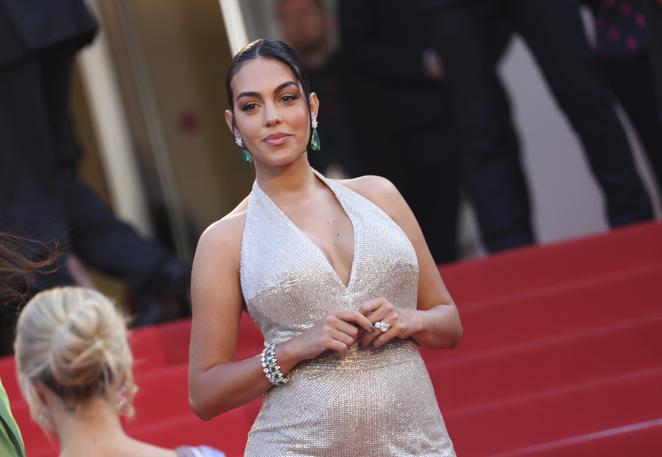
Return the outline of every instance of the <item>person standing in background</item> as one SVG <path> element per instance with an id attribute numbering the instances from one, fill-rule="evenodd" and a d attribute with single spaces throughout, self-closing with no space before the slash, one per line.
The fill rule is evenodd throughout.
<path id="1" fill-rule="evenodd" d="M 92 41 L 97 30 L 97 22 L 84 0 L 0 0 L 0 201 L 0 227 L 28 239 L 39 241 L 48 252 L 56 243 L 63 251 L 54 273 L 37 276 L 36 290 L 75 282 L 66 266 L 69 253 L 105 273 L 125 280 L 138 302 L 138 324 L 152 323 L 162 318 L 159 301 L 166 294 L 176 293 L 185 295 L 189 276 L 189 267 L 160 245 L 139 235 L 132 227 L 118 219 L 111 210 L 78 176 L 78 166 L 82 153 L 74 131 L 69 110 L 71 72 L 77 52 Z M 4 335 L 11 333 L 11 317 L 2 318 Z M 38 258 L 43 252 L 32 252 L 24 245 L 23 255 Z"/>
<path id="2" fill-rule="evenodd" d="M 644 10 L 644 0 L 589 0 L 584 3 L 588 3 L 595 20 L 595 49 L 611 89 L 627 114 L 639 138 L 650 163 L 656 180 L 658 191 L 662 191 L 662 124 L 657 105 L 655 80 L 649 35 L 649 21 Z"/>
<path id="3" fill-rule="evenodd" d="M 476 211 L 483 243 L 491 253 L 534 243 L 528 191 L 522 168 L 517 140 L 513 136 L 512 118 L 492 56 L 494 23 L 505 22 L 522 37 L 532 52 L 555 98 L 581 140 L 589 165 L 604 195 L 607 219 L 611 228 L 651 219 L 653 215 L 650 199 L 637 172 L 625 131 L 616 115 L 609 90 L 590 51 L 575 0 L 418 0 L 418 4 L 427 17 L 443 62 L 452 115 L 459 138 L 459 161 L 463 186 Z"/>
<path id="4" fill-rule="evenodd" d="M 647 29 L 651 59 L 654 72 L 658 107 L 658 121 L 662 126 L 662 3 L 658 0 L 643 0 L 643 7 L 644 15 L 647 21 Z"/>
<path id="5" fill-rule="evenodd" d="M 348 66 L 352 71 L 347 80 L 347 94 L 350 124 L 360 150 L 359 160 L 365 173 L 383 175 L 394 182 L 416 214 L 434 259 L 438 264 L 457 260 L 457 230 L 459 190 L 455 136 L 451 129 L 442 63 L 432 47 L 433 40 L 423 25 L 424 21 L 413 4 L 396 0 L 341 0 L 339 4 L 339 18 L 343 50 Z"/>

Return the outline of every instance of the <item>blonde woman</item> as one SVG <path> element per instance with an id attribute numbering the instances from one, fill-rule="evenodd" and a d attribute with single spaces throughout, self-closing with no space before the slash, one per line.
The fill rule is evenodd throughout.
<path id="1" fill-rule="evenodd" d="M 15 347 L 18 376 L 21 389 L 29 405 L 32 417 L 43 429 L 56 435 L 60 445 L 60 457 L 115 456 L 120 455 L 142 457 L 223 456 L 220 452 L 207 447 L 168 449 L 157 447 L 131 438 L 124 432 L 119 416 L 131 416 L 133 412 L 132 400 L 137 389 L 133 381 L 132 366 L 133 358 L 128 344 L 125 320 L 110 300 L 96 290 L 74 287 L 64 287 L 41 292 L 30 300 L 19 316 Z"/>

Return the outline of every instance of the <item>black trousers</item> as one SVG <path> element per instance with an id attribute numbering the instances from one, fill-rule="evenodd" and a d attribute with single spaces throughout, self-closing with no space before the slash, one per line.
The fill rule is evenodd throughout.
<path id="1" fill-rule="evenodd" d="M 355 129 L 355 140 L 360 152 L 355 159 L 363 174 L 377 174 L 388 178 L 396 185 L 415 215 L 425 237 L 432 256 L 437 263 L 445 263 L 457 260 L 458 254 L 457 232 L 459 189 L 454 136 L 451 128 L 445 92 L 441 85 L 404 85 L 400 86 L 383 84 L 370 80 L 361 85 L 357 83 L 351 84 L 353 108 L 350 112 L 350 123 Z M 370 105 L 370 111 L 365 110 Z"/>
<path id="2" fill-rule="evenodd" d="M 601 62 L 611 89 L 624 109 L 632 124 L 642 145 L 650 164 L 657 183 L 657 189 L 662 193 L 662 125 L 657 118 L 657 107 L 655 101 L 655 83 L 653 69 L 649 54 L 635 54 L 621 57 L 602 58 Z"/>
<path id="3" fill-rule="evenodd" d="M 649 219 L 653 216 L 650 200 L 635 168 L 627 138 L 613 108 L 611 96 L 588 46 L 575 0 L 487 0 L 461 3 L 452 6 L 435 8 L 427 13 L 444 63 L 453 117 L 459 137 L 460 164 L 462 185 L 476 210 L 484 244 L 492 252 L 528 244 L 533 241 L 528 193 L 522 169 L 507 96 L 496 72 L 493 56 L 494 30 L 505 20 L 525 41 L 532 52 L 557 102 L 581 140 L 591 169 L 605 196 L 607 217 L 612 227 Z M 558 177 L 560 186 L 564 177 Z"/>

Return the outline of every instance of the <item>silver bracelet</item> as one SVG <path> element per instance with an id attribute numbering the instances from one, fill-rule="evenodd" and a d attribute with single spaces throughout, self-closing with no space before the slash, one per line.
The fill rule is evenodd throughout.
<path id="1" fill-rule="evenodd" d="M 275 356 L 275 349 L 276 345 L 273 343 L 265 343 L 265 347 L 261 354 L 261 360 L 262 370 L 265 376 L 270 383 L 277 386 L 283 385 L 289 381 L 289 376 L 283 376 Z"/>

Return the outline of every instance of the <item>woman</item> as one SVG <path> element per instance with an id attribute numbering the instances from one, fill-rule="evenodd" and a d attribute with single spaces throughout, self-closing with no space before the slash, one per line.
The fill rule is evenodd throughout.
<path id="1" fill-rule="evenodd" d="M 28 403 L 32 417 L 43 429 L 56 435 L 60 443 L 60 456 L 102 456 L 171 457 L 196 456 L 221 457 L 222 453 L 206 447 L 169 450 L 138 441 L 126 435 L 121 424 L 120 415 L 133 415 L 132 399 L 137 389 L 133 381 L 132 368 L 132 355 L 128 344 L 125 320 L 106 296 L 94 290 L 76 287 L 62 287 L 41 292 L 30 300 L 19 316 L 15 349 L 19 382 L 22 392 Z"/>
<path id="2" fill-rule="evenodd" d="M 662 117 L 662 111 L 658 112 L 656 96 L 655 55 L 656 44 L 654 38 L 655 31 L 654 24 L 655 8 L 662 15 L 662 2 L 658 5 L 649 4 L 644 0 L 582 0 L 591 8 L 595 23 L 595 50 L 608 84 L 614 95 L 625 111 L 638 137 L 650 163 L 658 191 L 662 190 Z"/>
<path id="3" fill-rule="evenodd" d="M 265 394 L 265 402 L 249 434 L 245 456 L 442 456 L 454 455 L 418 346 L 436 349 L 456 347 L 463 333 L 458 312 L 440 277 L 415 218 L 394 186 L 387 180 L 374 176 L 338 181 L 325 178 L 310 168 L 307 149 L 320 149 L 316 129 L 319 101 L 310 90 L 292 49 L 276 40 L 259 40 L 246 46 L 235 56 L 226 80 L 231 109 L 226 112 L 226 120 L 244 157 L 255 162 L 256 179 L 251 193 L 236 209 L 204 231 L 195 254 L 192 284 L 193 315 L 189 370 L 189 389 L 192 408 L 201 418 L 208 419 Z M 233 362 L 241 313 L 244 306 L 260 327 L 267 345 L 260 356 Z"/>

